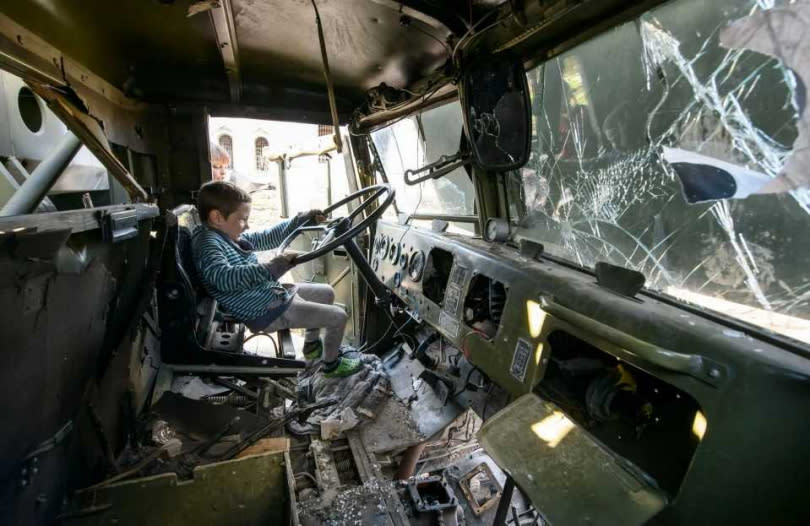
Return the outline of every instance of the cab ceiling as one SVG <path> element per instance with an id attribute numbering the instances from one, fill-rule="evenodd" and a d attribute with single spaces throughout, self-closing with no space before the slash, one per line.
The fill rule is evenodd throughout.
<path id="1" fill-rule="evenodd" d="M 282 108 L 290 112 L 328 109 L 313 0 L 84 0 L 75 3 L 56 0 L 27 0 L 6 3 L 0 9 L 3 15 L 133 99 L 164 104 L 204 104 L 212 108 L 229 108 L 246 116 L 262 113 L 260 108 Z M 495 29 L 475 42 L 493 51 L 503 42 L 515 41 L 517 46 L 551 49 L 561 42 L 605 24 L 605 20 L 662 0 L 641 0 L 637 3 L 615 0 L 316 0 L 320 14 L 341 121 L 364 102 L 367 90 L 382 83 L 397 88 L 411 88 L 424 78 L 441 77 L 455 44 L 462 40 L 466 46 L 480 30 Z M 24 38 L 1 28 L 9 42 L 25 47 Z"/>
<path id="2" fill-rule="evenodd" d="M 244 104 L 260 104 L 265 97 L 280 96 L 279 90 L 289 90 L 293 94 L 308 90 L 323 91 L 324 78 L 313 5 L 310 0 L 227 0 L 195 2 L 191 0 L 86 0 L 71 3 L 54 0 L 11 1 L 1 8 L 6 15 L 126 93 L 145 101 L 233 102 L 211 12 L 203 10 L 189 17 L 189 7 L 228 3 L 235 28 L 235 42 L 230 43 L 238 49 L 238 71 Z M 338 96 L 351 103 L 361 100 L 366 90 L 383 82 L 401 88 L 441 67 L 448 57 L 445 41 L 453 32 L 464 33 L 468 17 L 502 2 L 411 2 L 417 10 L 399 2 L 380 0 L 317 0 L 329 56 L 330 67 Z M 463 7 L 464 15 L 458 14 L 453 4 Z"/>

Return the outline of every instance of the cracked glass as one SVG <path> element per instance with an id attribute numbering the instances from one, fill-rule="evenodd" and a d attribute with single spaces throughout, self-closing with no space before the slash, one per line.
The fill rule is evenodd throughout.
<path id="1" fill-rule="evenodd" d="M 589 269 L 601 261 L 641 271 L 649 289 L 810 344 L 810 166 L 810 140 L 805 121 L 805 74 L 810 75 L 807 26 L 810 22 L 810 4 L 761 0 L 678 0 L 651 11 L 527 72 L 532 98 L 532 156 L 527 166 L 508 175 L 510 210 L 520 236 L 542 242 L 549 253 Z"/>

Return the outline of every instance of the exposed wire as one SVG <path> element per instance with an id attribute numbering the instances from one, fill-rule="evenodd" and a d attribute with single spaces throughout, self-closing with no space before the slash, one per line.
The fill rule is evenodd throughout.
<path id="1" fill-rule="evenodd" d="M 406 343 L 410 345 L 412 349 L 414 349 L 419 346 L 418 345 L 414 337 L 405 333 L 401 333 L 400 336 L 406 339 Z"/>
<path id="2" fill-rule="evenodd" d="M 421 100 L 418 104 L 423 104 L 431 97 L 443 87 L 447 84 L 443 82 L 438 82 L 435 86 L 430 87 L 425 90 L 421 96 Z M 356 131 L 355 119 L 353 119 L 353 123 L 347 128 L 351 136 L 361 137 L 370 135 L 371 131 L 360 132 Z M 386 109 L 386 111 L 396 111 L 414 103 L 413 99 L 405 101 Z M 407 114 L 384 124 L 386 128 L 403 120 L 411 117 L 413 115 Z"/>
<path id="3" fill-rule="evenodd" d="M 509 18 L 512 15 L 507 15 L 497 19 L 492 23 L 479 31 L 475 31 L 490 15 L 498 13 L 496 9 L 486 14 L 467 31 L 459 40 L 454 47 L 451 60 L 455 66 L 456 62 L 456 55 L 459 50 L 468 45 L 476 38 L 482 35 Z"/>
<path id="4" fill-rule="evenodd" d="M 357 352 L 363 352 L 368 349 L 370 349 L 374 347 L 378 344 L 387 336 L 394 324 L 392 320 L 388 326 L 386 330 L 380 338 L 371 345 L 364 343 L 361 347 L 357 349 Z"/>
<path id="5" fill-rule="evenodd" d="M 449 44 L 442 40 L 438 37 L 429 32 L 422 28 L 418 25 L 412 22 L 408 27 L 412 27 L 416 29 L 427 36 L 432 38 L 441 44 L 446 50 L 448 54 L 448 58 L 452 56 L 453 51 Z"/>
<path id="6" fill-rule="evenodd" d="M 359 349 L 358 347 L 357 352 L 365 352 L 375 347 L 387 337 L 392 327 L 394 327 L 396 324 L 392 316 L 388 312 L 390 321 L 388 326 L 386 330 L 382 336 L 376 341 L 372 345 L 363 344 Z M 398 336 L 406 336 L 400 333 L 407 325 L 413 321 L 413 318 L 408 318 L 402 325 L 398 326 L 397 331 L 390 337 L 394 338 Z"/>
<path id="7" fill-rule="evenodd" d="M 452 398 L 454 398 L 461 394 L 466 388 L 469 383 L 471 376 L 473 372 L 478 371 L 483 377 L 483 374 L 480 369 L 476 366 L 472 365 L 459 389 L 453 393 Z"/>

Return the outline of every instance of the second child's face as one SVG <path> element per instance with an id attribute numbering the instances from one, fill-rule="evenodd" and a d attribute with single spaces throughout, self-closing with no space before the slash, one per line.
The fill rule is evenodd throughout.
<path id="1" fill-rule="evenodd" d="M 242 203 L 237 210 L 232 213 L 226 218 L 217 210 L 212 211 L 211 216 L 211 221 L 215 227 L 224 232 L 234 241 L 238 240 L 241 234 L 249 228 L 248 222 L 251 211 L 251 203 Z"/>

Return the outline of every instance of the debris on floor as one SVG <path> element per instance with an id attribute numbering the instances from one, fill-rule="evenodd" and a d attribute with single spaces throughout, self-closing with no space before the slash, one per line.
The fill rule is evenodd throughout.
<path id="1" fill-rule="evenodd" d="M 302 526 L 314 526 L 318 525 L 331 526 L 358 525 L 373 526 L 390 524 L 387 506 L 383 496 L 395 490 L 397 485 L 394 481 L 375 479 L 363 484 L 337 493 L 327 505 L 321 498 L 311 498 L 298 504 L 299 520 Z"/>
<path id="2" fill-rule="evenodd" d="M 379 407 L 394 395 L 390 389 L 390 381 L 378 357 L 371 355 L 361 355 L 364 366 L 362 370 L 350 376 L 342 378 L 326 378 L 320 371 L 316 364 L 299 377 L 297 389 L 298 398 L 297 403 L 318 403 L 330 400 L 336 402 L 327 407 L 313 411 L 305 423 L 291 423 L 290 430 L 295 433 L 320 435 L 322 439 L 329 440 L 337 439 L 347 431 L 376 419 Z"/>
<path id="3" fill-rule="evenodd" d="M 383 454 L 393 451 L 402 450 L 425 441 L 426 437 L 420 433 L 406 405 L 395 396 L 391 396 L 378 407 L 376 419 L 361 428 L 359 432 L 366 449 L 372 454 Z"/>
<path id="4" fill-rule="evenodd" d="M 220 395 L 229 391 L 229 389 L 220 385 L 206 382 L 198 376 L 176 376 L 171 383 L 171 391 L 191 399 L 198 400 L 205 397 Z"/>
<path id="5" fill-rule="evenodd" d="M 357 354 L 364 366 L 358 373 L 342 378 L 324 377 L 317 361 L 293 379 L 261 377 L 177 377 L 168 382 L 172 391 L 164 391 L 141 420 L 139 435 L 117 460 L 122 471 L 85 490 L 76 504 L 81 511 L 92 489 L 114 498 L 119 484 L 133 492 L 141 484 L 167 484 L 207 491 L 206 474 L 219 472 L 215 466 L 273 455 L 282 455 L 286 494 L 273 504 L 297 515 L 302 526 L 376 525 L 407 524 L 418 526 L 434 524 L 476 526 L 492 523 L 506 475 L 482 452 L 475 436 L 482 422 L 468 406 L 436 395 L 434 388 L 422 380 L 422 366 L 408 357 L 387 365 L 377 356 Z M 244 487 L 244 481 L 229 481 L 229 495 L 235 486 Z M 522 513 L 527 509 L 518 499 L 515 509 Z M 410 466 L 408 474 L 402 474 L 402 466 Z M 239 505 L 237 500 L 228 501 L 226 506 Z M 268 510 L 255 508 L 259 516 Z"/>

